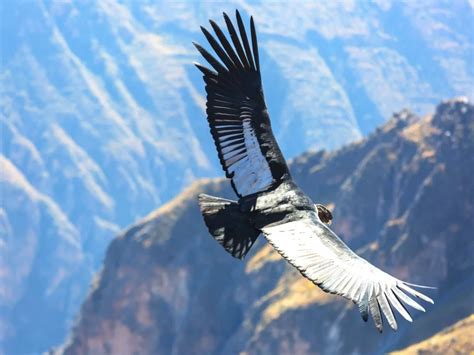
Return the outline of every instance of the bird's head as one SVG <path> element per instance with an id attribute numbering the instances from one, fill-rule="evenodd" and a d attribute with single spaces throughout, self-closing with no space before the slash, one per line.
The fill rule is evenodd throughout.
<path id="1" fill-rule="evenodd" d="M 318 213 L 319 219 L 324 223 L 330 225 L 333 218 L 331 211 L 328 208 L 323 205 L 319 204 L 315 204 L 315 207 Z"/>

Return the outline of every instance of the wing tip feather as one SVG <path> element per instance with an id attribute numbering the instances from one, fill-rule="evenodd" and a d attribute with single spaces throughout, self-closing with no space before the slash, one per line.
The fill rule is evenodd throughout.
<path id="1" fill-rule="evenodd" d="M 193 65 L 198 69 L 206 76 L 217 76 L 217 73 L 208 68 L 197 62 L 193 62 Z"/>
<path id="2" fill-rule="evenodd" d="M 404 284 L 409 286 L 414 287 L 426 289 L 430 289 L 437 290 L 438 288 L 439 287 L 430 286 L 415 284 L 403 281 Z"/>
<path id="3" fill-rule="evenodd" d="M 423 300 L 428 303 L 434 304 L 434 301 L 429 297 L 420 292 L 417 291 L 410 287 L 407 283 L 403 282 L 400 285 L 401 288 L 412 295 L 418 298 Z"/>

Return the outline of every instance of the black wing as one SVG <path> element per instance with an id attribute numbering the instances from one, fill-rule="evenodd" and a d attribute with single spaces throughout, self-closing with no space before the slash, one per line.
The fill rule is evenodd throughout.
<path id="1" fill-rule="evenodd" d="M 232 179 L 232 185 L 236 193 L 240 197 L 263 191 L 290 177 L 289 170 L 271 130 L 270 120 L 264 100 L 259 63 L 258 46 L 253 18 L 250 19 L 252 43 L 251 49 L 240 13 L 236 11 L 237 22 L 240 38 L 228 16 L 224 12 L 224 17 L 233 46 L 229 42 L 224 34 L 214 21 L 209 21 L 218 39 L 214 38 L 205 28 L 201 27 L 204 34 L 217 55 L 221 62 L 199 45 L 193 43 L 214 70 L 195 64 L 203 72 L 206 85 L 207 99 L 207 110 L 208 120 L 220 161 L 227 177 Z"/>

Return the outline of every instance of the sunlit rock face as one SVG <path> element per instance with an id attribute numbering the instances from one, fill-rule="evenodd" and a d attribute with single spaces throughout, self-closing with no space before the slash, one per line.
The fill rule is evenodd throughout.
<path id="1" fill-rule="evenodd" d="M 434 305 L 427 305 L 427 314 L 412 310 L 414 323 L 400 321 L 397 333 L 388 329 L 381 335 L 370 322 L 364 323 L 355 307 L 344 299 L 324 293 L 292 268 L 263 240 L 258 241 L 244 261 L 233 259 L 207 232 L 198 208 L 197 195 L 202 192 L 234 199 L 228 182 L 222 179 L 204 180 L 195 183 L 178 197 L 138 222 L 114 239 L 107 251 L 104 266 L 93 285 L 67 342 L 55 351 L 67 354 L 97 353 L 230 354 L 240 353 L 259 354 L 349 354 L 386 353 L 422 341 L 474 312 L 473 299 L 474 244 L 472 239 L 474 204 L 474 181 L 471 177 L 474 164 L 474 107 L 462 98 L 439 104 L 434 115 L 419 117 L 407 111 L 401 111 L 365 139 L 332 153 L 319 152 L 302 155 L 292 162 L 291 171 L 296 181 L 315 202 L 327 204 L 333 211 L 333 229 L 356 251 L 377 266 L 406 281 L 433 286 L 437 290 L 423 290 L 436 301 Z"/>
<path id="2" fill-rule="evenodd" d="M 404 355 L 427 354 L 440 355 L 452 353 L 465 354 L 472 353 L 474 350 L 474 343 L 472 340 L 472 335 L 474 331 L 474 314 L 471 315 L 457 322 L 453 325 L 444 329 L 440 332 L 429 338 L 419 343 L 410 346 L 399 351 L 392 353 L 395 355 Z"/>
<path id="3" fill-rule="evenodd" d="M 190 41 L 205 41 L 198 27 L 212 18 L 222 25 L 222 10 L 231 13 L 238 7 L 244 15 L 255 14 L 259 36 L 265 93 L 275 133 L 286 156 L 292 158 L 308 150 L 333 149 L 359 139 L 403 107 L 409 107 L 417 114 L 432 112 L 434 103 L 445 97 L 472 95 L 473 72 L 469 62 L 473 43 L 469 2 L 458 1 L 448 6 L 428 2 L 420 5 L 387 1 L 308 4 L 304 2 L 288 5 L 239 1 L 231 4 L 148 1 L 102 1 L 80 2 L 36 0 L 23 2 L 3 1 L 1 28 L 0 110 L 1 153 L 35 191 L 52 202 L 71 228 L 50 227 L 49 222 L 32 224 L 27 239 L 20 225 L 28 220 L 15 206 L 21 206 L 22 194 L 2 182 L 1 188 L 10 199 L 3 205 L 2 219 L 10 221 L 2 234 L 7 244 L 5 260 L 16 261 L 8 266 L 26 270 L 18 287 L 27 289 L 32 302 L 27 302 L 21 292 L 13 292 L 1 313 L 2 335 L 0 347 L 8 353 L 42 351 L 63 338 L 94 271 L 100 266 L 106 246 L 118 231 L 170 199 L 197 178 L 219 176 L 220 170 L 204 115 L 205 100 L 202 79 L 191 63 L 200 60 Z M 59 247 L 64 239 L 77 240 L 77 255 L 72 258 L 81 272 L 75 274 L 64 258 L 45 259 L 39 249 L 44 240 L 51 241 L 52 253 L 62 253 Z M 49 289 L 52 285 L 64 294 L 64 303 L 52 319 L 34 310 L 56 308 L 58 304 Z M 49 267 L 66 271 L 59 279 L 48 273 L 40 276 L 24 266 L 34 264 L 38 270 Z M 32 342 L 26 342 L 22 334 L 31 334 Z M 19 250 L 28 243 L 29 253 Z"/>

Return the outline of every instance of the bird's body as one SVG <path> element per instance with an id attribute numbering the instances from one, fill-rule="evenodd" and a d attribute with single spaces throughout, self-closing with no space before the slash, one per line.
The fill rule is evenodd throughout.
<path id="1" fill-rule="evenodd" d="M 260 230 L 266 227 L 285 223 L 299 219 L 302 214 L 309 212 L 317 213 L 316 206 L 308 196 L 291 180 L 286 180 L 281 183 L 274 189 L 241 198 L 239 202 L 242 211 L 248 215 L 254 226 Z"/>
<path id="2" fill-rule="evenodd" d="M 259 234 L 263 232 L 264 228 L 278 225 L 297 220 L 309 212 L 317 214 L 317 209 L 309 197 L 303 193 L 293 181 L 289 179 L 283 181 L 273 188 L 242 197 L 237 201 L 222 199 L 206 195 L 200 195 L 200 205 L 205 217 L 205 221 L 211 232 L 232 255 L 238 258 L 244 257 Z M 222 209 L 218 209 L 223 205 L 227 206 L 229 219 L 223 218 Z M 222 232 L 222 228 L 233 228 L 239 232 L 235 234 Z M 244 225 L 254 233 L 244 233 L 242 229 Z M 245 245 L 249 246 L 243 249 Z"/>
<path id="3" fill-rule="evenodd" d="M 371 314 L 377 328 L 382 331 L 382 313 L 392 328 L 396 330 L 397 324 L 392 308 L 409 321 L 413 320 L 404 305 L 420 310 L 425 310 L 408 295 L 432 302 L 429 298 L 413 289 L 412 285 L 392 277 L 358 256 L 333 232 L 326 225 L 332 218 L 330 211 L 321 205 L 316 205 L 293 181 L 285 160 L 273 135 L 269 116 L 264 99 L 259 62 L 258 46 L 254 23 L 251 17 L 251 45 L 240 14 L 236 12 L 239 35 L 226 13 L 224 17 L 230 37 L 230 42 L 216 23 L 210 21 L 218 40 L 202 27 L 204 34 L 221 62 L 196 43 L 197 48 L 214 70 L 195 64 L 203 72 L 207 95 L 207 118 L 221 164 L 238 198 L 234 201 L 206 195 L 199 195 L 200 208 L 210 233 L 232 256 L 243 259 L 259 235 L 263 234 L 271 245 L 306 277 L 327 292 L 338 294 L 356 303 L 364 320 Z"/>

